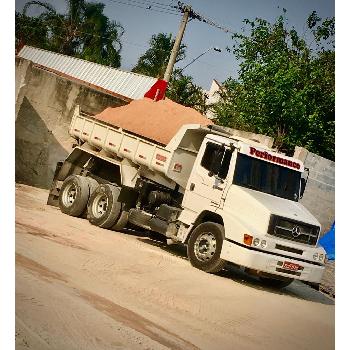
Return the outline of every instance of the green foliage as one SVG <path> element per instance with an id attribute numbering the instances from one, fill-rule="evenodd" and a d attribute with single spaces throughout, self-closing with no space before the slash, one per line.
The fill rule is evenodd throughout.
<path id="1" fill-rule="evenodd" d="M 136 65 L 132 70 L 134 72 L 158 78 L 163 78 L 170 56 L 175 40 L 173 39 L 171 34 L 160 33 L 152 36 L 149 43 L 150 47 L 139 59 Z M 185 58 L 185 53 L 186 45 L 181 44 L 176 59 L 176 63 Z"/>
<path id="2" fill-rule="evenodd" d="M 205 102 L 207 97 L 201 88 L 193 83 L 193 78 L 190 76 L 183 75 L 180 70 L 176 69 L 174 71 L 167 90 L 166 96 L 172 100 L 187 107 L 190 107 L 195 109 L 201 113 L 205 113 L 208 108 Z"/>
<path id="3" fill-rule="evenodd" d="M 41 16 L 37 17 L 30 17 L 16 11 L 15 18 L 16 27 L 15 25 L 16 48 L 26 43 L 33 46 L 40 47 L 44 49 L 48 49 L 49 45 L 47 38 L 48 38 L 48 29 L 43 20 Z"/>
<path id="4" fill-rule="evenodd" d="M 66 14 L 59 14 L 50 4 L 38 1 L 30 1 L 25 5 L 22 13 L 16 12 L 16 45 L 27 44 L 56 52 L 81 58 L 98 63 L 115 67 L 120 67 L 121 61 L 120 53 L 121 49 L 121 44 L 120 39 L 124 32 L 123 28 L 120 24 L 110 20 L 103 13 L 105 4 L 101 3 L 89 2 L 82 0 L 67 0 L 68 10 Z M 42 7 L 44 11 L 37 17 L 31 17 L 27 15 L 27 9 L 34 5 Z"/>
<path id="5" fill-rule="evenodd" d="M 134 72 L 162 79 L 166 70 L 170 56 L 175 40 L 173 39 L 171 34 L 160 33 L 156 35 L 153 35 L 149 43 L 150 47 L 139 59 L 136 65 L 132 70 Z M 193 78 L 190 76 L 183 75 L 179 69 L 175 69 L 173 73 L 167 89 L 166 96 L 176 102 L 185 106 L 193 108 L 203 113 L 206 111 L 207 107 L 205 103 L 206 98 L 201 88 L 193 83 Z M 176 62 L 183 60 L 185 56 L 186 45 L 181 44 L 176 58 Z"/>
<path id="6" fill-rule="evenodd" d="M 240 62 L 239 78 L 235 80 L 231 78 L 226 81 L 221 92 L 222 99 L 214 108 L 218 124 L 269 135 L 275 138 L 275 147 L 291 155 L 296 145 L 305 147 L 311 151 L 329 159 L 334 159 L 334 123 L 335 81 L 334 74 L 335 56 L 333 48 L 329 48 L 334 42 L 334 18 L 322 21 L 314 11 L 307 20 L 307 25 L 313 35 L 316 47 L 312 50 L 294 28 L 288 30 L 284 15 L 279 17 L 274 24 L 258 17 L 254 21 L 244 20 L 249 29 L 249 34 L 236 34 L 232 37 L 235 41 L 232 50 L 233 54 Z"/>

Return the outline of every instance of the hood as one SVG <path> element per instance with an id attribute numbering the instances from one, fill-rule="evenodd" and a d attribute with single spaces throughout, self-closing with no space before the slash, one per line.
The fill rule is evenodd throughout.
<path id="1" fill-rule="evenodd" d="M 260 222 L 266 224 L 266 220 L 268 220 L 271 214 L 310 224 L 320 226 L 320 224 L 314 216 L 300 203 L 289 200 L 254 190 L 235 185 L 231 185 L 227 194 L 226 200 L 227 206 L 239 207 L 238 209 L 238 213 L 244 216 L 244 213 L 251 213 L 251 217 Z M 235 212 L 237 212 L 235 208 Z"/>

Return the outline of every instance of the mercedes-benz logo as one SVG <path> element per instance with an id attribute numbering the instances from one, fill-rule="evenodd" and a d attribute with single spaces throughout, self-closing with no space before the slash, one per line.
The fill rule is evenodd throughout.
<path id="1" fill-rule="evenodd" d="M 301 234 L 301 230 L 299 226 L 294 226 L 292 229 L 292 234 L 294 238 L 295 236 L 295 238 L 299 236 Z"/>

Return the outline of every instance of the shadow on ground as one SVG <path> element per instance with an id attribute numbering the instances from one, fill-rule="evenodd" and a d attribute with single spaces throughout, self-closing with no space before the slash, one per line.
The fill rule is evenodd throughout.
<path id="1" fill-rule="evenodd" d="M 256 277 L 248 274 L 238 267 L 230 263 L 228 263 L 224 270 L 217 274 L 219 277 L 230 279 L 234 282 L 260 290 L 271 293 L 288 296 L 300 299 L 327 305 L 334 305 L 335 303 L 334 299 L 311 287 L 300 281 L 295 281 L 287 287 L 280 289 L 275 289 L 264 284 Z M 138 237 L 138 240 L 142 242 L 159 248 L 176 257 L 187 260 L 186 246 L 175 244 L 167 246 L 165 237 L 159 234 L 152 232 L 144 231 L 137 229 L 128 229 L 121 231 L 123 232 Z"/>

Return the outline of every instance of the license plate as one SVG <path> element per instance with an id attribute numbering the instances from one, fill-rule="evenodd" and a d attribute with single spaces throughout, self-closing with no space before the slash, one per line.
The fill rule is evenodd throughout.
<path id="1" fill-rule="evenodd" d="M 283 268 L 286 269 L 293 271 L 298 271 L 300 267 L 300 265 L 293 263 L 285 261 L 283 264 Z"/>

